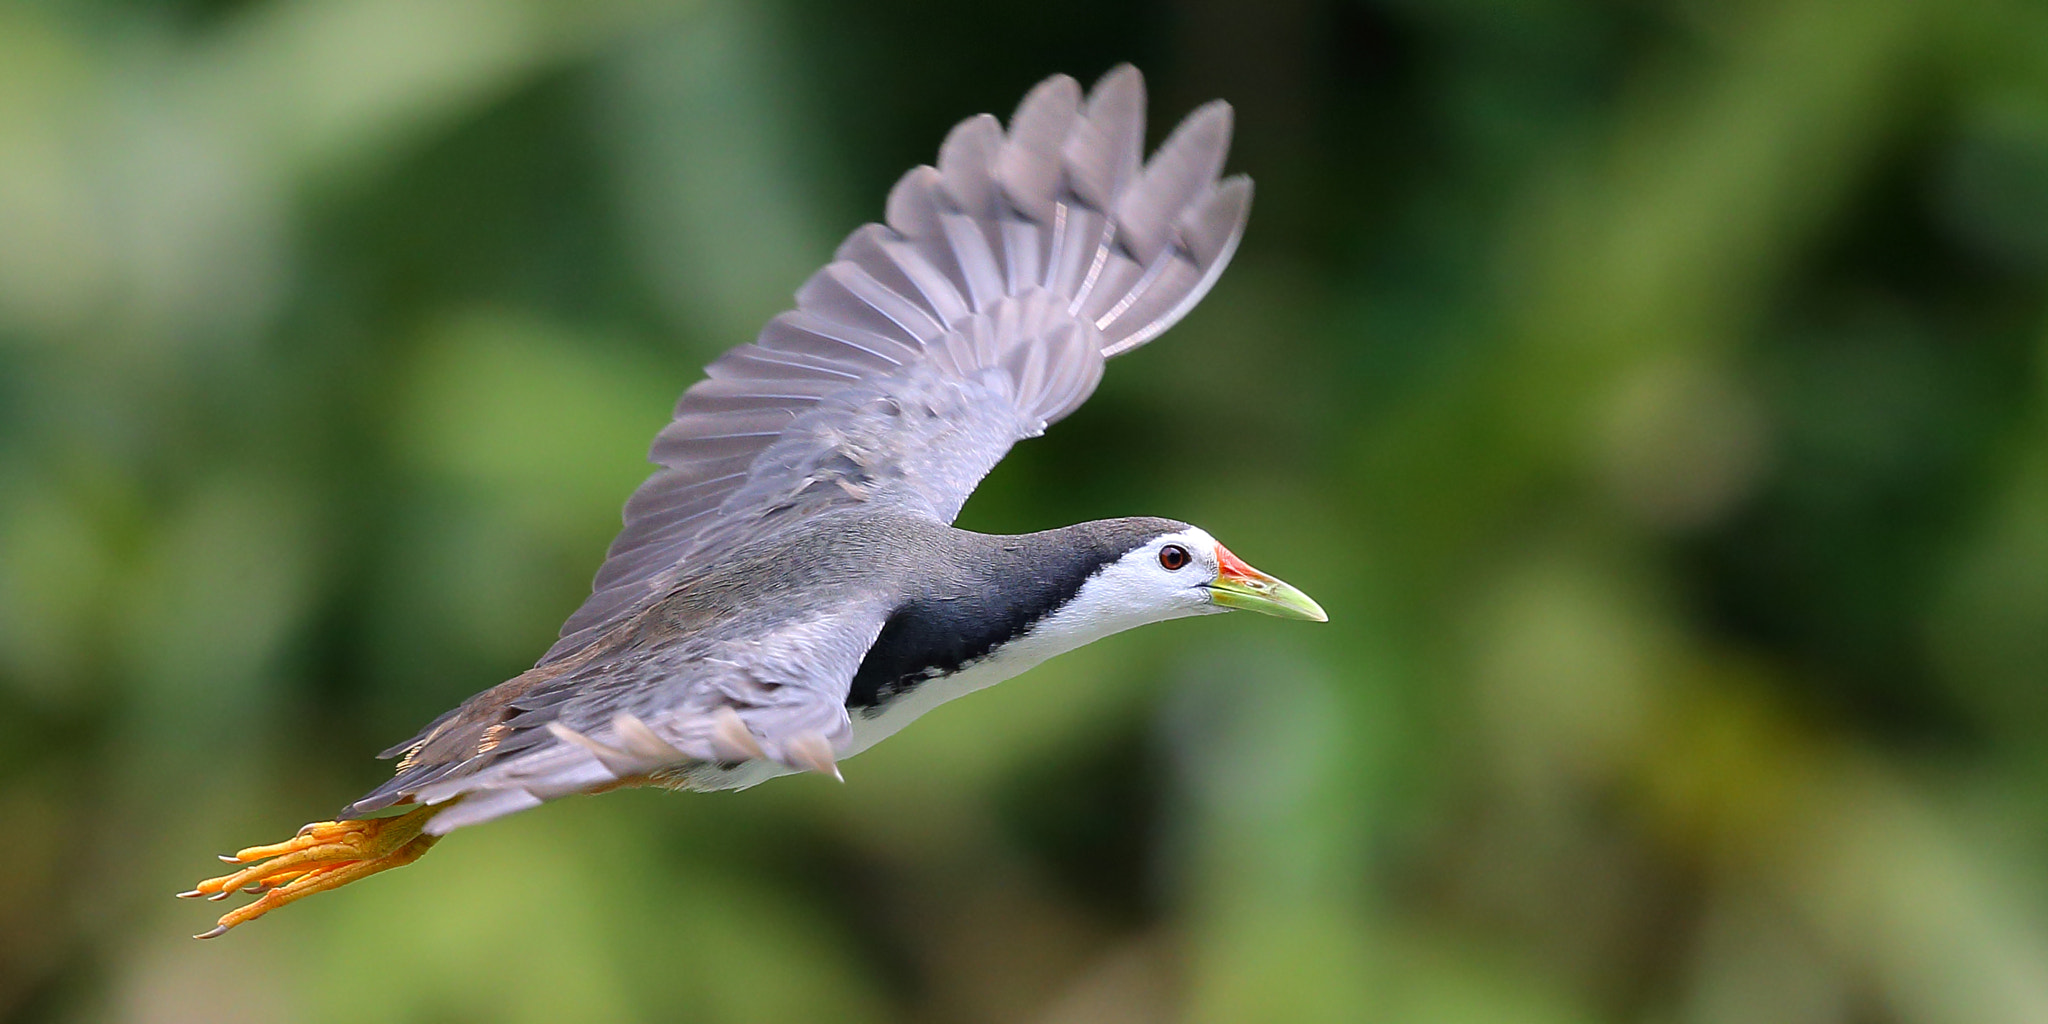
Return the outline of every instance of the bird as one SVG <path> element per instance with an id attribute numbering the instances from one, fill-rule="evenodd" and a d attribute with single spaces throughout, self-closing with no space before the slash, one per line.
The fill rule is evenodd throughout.
<path id="1" fill-rule="evenodd" d="M 973 488 L 1012 447 L 1074 411 L 1096 389 L 1107 359 L 1138 349 L 1186 315 L 1214 284 L 1238 247 L 1253 198 L 1248 176 L 1221 177 L 1234 119 L 1220 99 L 1196 109 L 1144 160 L 1146 94 L 1140 72 L 1121 64 L 1084 92 L 1074 78 L 1056 74 L 1029 91 L 1006 126 L 986 113 L 958 123 L 931 164 L 910 170 L 889 192 L 883 220 L 856 229 L 752 342 L 725 352 L 681 398 L 649 451 L 657 469 L 633 493 L 589 594 L 533 669 L 471 697 L 379 756 L 398 759 L 390 780 L 287 840 L 221 857 L 235 868 L 179 896 L 257 895 L 196 938 L 212 938 L 291 902 L 415 861 L 446 834 L 567 796 L 633 786 L 725 791 L 804 771 L 844 780 L 840 765 L 931 709 L 1103 637 L 1147 623 L 1239 609 L 1324 622 L 1324 610 L 1300 590 L 1250 566 L 1203 529 L 1171 518 L 1119 518 L 1020 535 L 977 534 L 951 525 Z"/>

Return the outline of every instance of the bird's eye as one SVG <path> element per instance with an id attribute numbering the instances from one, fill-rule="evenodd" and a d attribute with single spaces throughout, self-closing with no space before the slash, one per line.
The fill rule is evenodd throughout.
<path id="1" fill-rule="evenodd" d="M 1186 566 L 1192 558 L 1186 548 L 1178 545 L 1167 545 L 1160 550 L 1159 557 L 1160 564 L 1169 571 L 1177 571 Z"/>

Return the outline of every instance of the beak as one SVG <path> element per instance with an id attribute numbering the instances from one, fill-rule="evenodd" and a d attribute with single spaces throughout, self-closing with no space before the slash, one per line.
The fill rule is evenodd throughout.
<path id="1" fill-rule="evenodd" d="M 1296 588 L 1252 567 L 1219 544 L 1216 549 L 1219 566 L 1217 578 L 1208 585 L 1212 603 L 1222 608 L 1254 611 L 1283 618 L 1325 622 L 1328 618 L 1323 609 L 1312 599 Z"/>

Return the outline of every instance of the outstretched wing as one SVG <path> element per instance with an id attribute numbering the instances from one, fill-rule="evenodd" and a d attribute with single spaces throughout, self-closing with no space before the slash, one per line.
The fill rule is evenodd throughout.
<path id="1" fill-rule="evenodd" d="M 394 778 L 344 811 L 351 818 L 397 802 L 455 803 L 432 820 L 436 833 L 681 764 L 765 758 L 800 766 L 812 741 L 827 761 L 849 734 L 843 695 L 889 609 L 846 607 L 768 625 L 736 642 L 689 634 L 657 643 L 595 643 L 663 598 L 683 571 L 713 567 L 736 547 L 835 509 L 867 504 L 950 523 L 976 484 L 1013 444 L 1073 411 L 1097 386 L 1104 359 L 1142 344 L 1178 320 L 1207 290 L 1233 253 L 1250 207 L 1248 178 L 1217 179 L 1230 138 L 1230 108 L 1216 101 L 1189 115 L 1148 162 L 1142 162 L 1144 95 L 1139 73 L 1127 66 L 1110 71 L 1085 99 L 1072 78 L 1054 76 L 1028 94 L 1005 131 L 992 116 L 969 118 L 949 133 L 936 166 L 913 169 L 890 193 L 885 223 L 861 227 L 797 293 L 797 308 L 774 319 L 753 343 L 725 353 L 683 397 L 650 454 L 661 467 L 635 492 L 591 594 L 535 669 L 471 699 L 386 756 L 404 755 Z"/>
<path id="2" fill-rule="evenodd" d="M 727 352 L 681 399 L 649 455 L 661 467 L 635 492 L 588 600 L 571 616 L 541 666 L 570 656 L 658 599 L 684 566 L 703 566 L 733 545 L 834 507 L 869 501 L 950 522 L 974 487 L 1016 440 L 1034 435 L 1084 402 L 1100 378 L 1103 359 L 1143 344 L 1186 314 L 1219 275 L 1240 238 L 1252 192 L 1248 178 L 1218 179 L 1232 128 L 1229 106 L 1213 101 L 1184 120 L 1148 163 L 1141 163 L 1145 98 L 1139 72 L 1124 65 L 1107 74 L 1085 99 L 1074 79 L 1055 75 L 1029 93 L 1005 130 L 991 115 L 969 118 L 948 134 L 936 167 L 916 167 L 890 193 L 885 222 L 856 230 L 797 294 L 797 308 L 774 319 L 753 343 Z"/>

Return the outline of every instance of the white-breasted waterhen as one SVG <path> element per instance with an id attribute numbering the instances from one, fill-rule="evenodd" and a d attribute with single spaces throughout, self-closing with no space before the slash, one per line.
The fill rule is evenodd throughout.
<path id="1" fill-rule="evenodd" d="M 884 222 L 857 229 L 753 343 L 726 352 L 682 398 L 650 451 L 660 468 L 633 494 L 591 594 L 535 668 L 469 699 L 384 755 L 399 757 L 395 778 L 291 840 L 224 857 L 239 868 L 181 896 L 261 895 L 222 918 L 207 938 L 292 901 L 416 859 L 441 835 L 571 794 L 648 784 L 690 789 L 740 788 L 794 770 L 826 773 L 937 704 L 1012 676 L 1052 656 L 1139 624 L 1239 608 L 1322 622 L 1325 613 L 1302 592 L 1248 566 L 1201 529 L 1165 518 L 1112 519 L 1022 536 L 977 535 L 949 525 L 976 484 L 1010 448 L 1076 409 L 1098 385 L 1105 359 L 1137 348 L 1185 315 L 1219 276 L 1241 237 L 1253 189 L 1247 177 L 1218 178 L 1231 136 L 1231 108 L 1213 101 L 1185 119 L 1147 163 L 1142 157 L 1145 96 L 1140 74 L 1124 65 L 1086 94 L 1063 75 L 1035 87 L 1005 129 L 990 115 L 966 119 L 946 137 L 936 166 L 913 169 L 890 193 Z"/>

